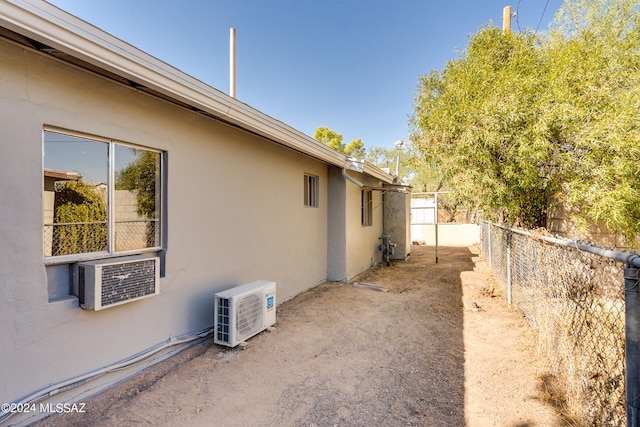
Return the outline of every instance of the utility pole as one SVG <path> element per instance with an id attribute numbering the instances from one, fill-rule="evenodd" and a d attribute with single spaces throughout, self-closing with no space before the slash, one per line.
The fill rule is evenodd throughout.
<path id="1" fill-rule="evenodd" d="M 505 6 L 503 10 L 503 35 L 509 34 L 511 31 L 511 19 L 512 15 L 511 10 L 511 6 Z"/>

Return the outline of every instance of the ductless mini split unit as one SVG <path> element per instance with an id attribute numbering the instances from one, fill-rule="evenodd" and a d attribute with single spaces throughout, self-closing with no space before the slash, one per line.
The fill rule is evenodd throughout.
<path id="1" fill-rule="evenodd" d="M 214 343 L 230 347 L 234 347 L 276 323 L 276 282 L 261 280 L 244 285 L 232 288 L 215 294 L 214 313 Z"/>

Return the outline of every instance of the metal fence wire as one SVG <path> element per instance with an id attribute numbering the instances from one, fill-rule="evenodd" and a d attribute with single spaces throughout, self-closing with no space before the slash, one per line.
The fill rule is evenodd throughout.
<path id="1" fill-rule="evenodd" d="M 583 250 L 583 245 L 563 245 L 554 243 L 544 235 L 533 232 L 523 232 L 483 222 L 481 229 L 481 249 L 489 263 L 496 281 L 509 303 L 520 310 L 538 337 L 537 347 L 540 354 L 548 359 L 551 371 L 564 391 L 564 408 L 581 426 L 627 426 L 627 411 L 625 403 L 625 304 L 623 262 Z"/>
<path id="2" fill-rule="evenodd" d="M 108 241 L 109 225 L 107 221 L 94 222 L 44 224 L 44 253 L 45 257 L 77 254 L 95 252 L 103 252 L 108 250 Z M 158 246 L 160 241 L 160 228 L 156 219 L 137 219 L 131 220 L 114 221 L 113 232 L 114 248 L 115 252 L 148 248 Z"/>

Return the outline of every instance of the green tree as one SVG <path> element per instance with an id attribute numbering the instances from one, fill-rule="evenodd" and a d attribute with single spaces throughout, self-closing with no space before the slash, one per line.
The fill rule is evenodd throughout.
<path id="1" fill-rule="evenodd" d="M 529 32 L 505 35 L 496 27 L 483 27 L 471 40 L 458 59 L 450 61 L 442 71 L 432 71 L 421 78 L 411 121 L 413 145 L 423 154 L 426 163 L 442 171 L 443 179 L 452 183 L 458 198 L 477 205 L 486 217 L 528 227 L 544 226 L 548 200 L 554 195 L 573 208 L 581 221 L 603 220 L 613 230 L 631 237 L 640 231 L 640 180 L 637 115 L 640 105 L 640 49 L 639 0 L 567 0 L 557 15 L 552 32 L 541 37 Z"/>
<path id="2" fill-rule="evenodd" d="M 56 183 L 56 187 L 54 207 L 54 217 L 53 250 L 52 255 L 64 255 L 91 252 L 105 251 L 107 247 L 107 209 L 103 194 L 98 189 L 79 180 L 60 182 Z"/>
<path id="3" fill-rule="evenodd" d="M 425 161 L 424 157 L 419 153 L 412 153 L 408 159 L 408 164 L 407 168 L 411 171 L 411 175 L 409 178 L 409 183 L 413 188 L 413 192 L 433 192 L 449 190 L 450 186 L 443 176 L 438 167 Z"/>
<path id="4" fill-rule="evenodd" d="M 388 169 L 390 172 L 395 173 L 396 167 L 396 163 L 398 160 L 398 148 L 376 147 L 372 147 L 368 149 L 364 158 L 373 164 L 381 168 Z M 412 181 L 416 171 L 411 152 L 406 150 L 402 150 L 400 157 L 399 173 L 405 182 L 409 182 Z"/>
<path id="5" fill-rule="evenodd" d="M 137 201 L 137 213 L 142 217 L 152 219 L 156 218 L 157 212 L 156 202 L 158 197 L 157 186 L 159 181 L 160 161 L 160 154 L 156 152 L 131 148 L 137 156 L 135 161 L 131 162 L 128 166 L 117 173 L 116 180 L 116 190 L 128 190 L 135 193 Z"/>
<path id="6" fill-rule="evenodd" d="M 344 136 L 326 127 L 318 127 L 315 132 L 314 137 L 317 141 L 321 142 L 334 150 L 339 152 L 344 153 L 345 146 L 342 141 Z"/>
<path id="7" fill-rule="evenodd" d="M 441 180 L 455 183 L 453 191 L 460 193 L 458 197 L 482 208 L 486 216 L 528 226 L 538 226 L 542 223 L 547 197 L 553 189 L 549 187 L 546 178 L 551 149 L 544 138 L 536 137 L 536 127 L 539 113 L 537 91 L 544 79 L 539 75 L 545 70 L 535 46 L 536 38 L 529 33 L 503 36 L 499 28 L 490 26 L 481 30 L 471 40 L 461 58 L 449 62 L 442 72 L 432 72 L 420 79 L 420 88 L 413 118 L 413 145 L 423 153 L 425 162 L 441 173 Z"/>
<path id="8" fill-rule="evenodd" d="M 381 168 L 389 168 L 390 170 L 394 167 L 396 159 L 397 151 L 394 149 L 383 147 L 370 147 L 366 152 L 365 158 L 370 162 L 375 165 Z"/>
<path id="9" fill-rule="evenodd" d="M 351 157 L 362 158 L 366 155 L 366 151 L 364 147 L 364 144 L 360 138 L 352 141 L 346 146 L 343 142 L 343 135 L 336 132 L 326 127 L 318 127 L 315 132 L 314 137 L 317 141 L 321 142 L 336 151 Z"/>
<path id="10" fill-rule="evenodd" d="M 366 151 L 364 147 L 364 144 L 360 138 L 354 140 L 344 147 L 343 153 L 348 156 L 358 158 L 362 158 L 366 155 Z"/>
<path id="11" fill-rule="evenodd" d="M 578 214 L 576 218 L 585 228 L 588 220 L 603 221 L 610 230 L 632 237 L 640 233 L 640 131 L 638 125 L 638 112 L 640 108 L 640 0 L 622 0 L 598 1 L 574 0 L 565 2 L 556 18 L 555 25 L 545 49 L 550 65 L 550 77 L 549 96 L 554 102 L 547 102 L 547 116 L 557 125 L 552 129 L 562 144 L 565 152 L 560 163 L 564 169 L 561 198 Z"/>

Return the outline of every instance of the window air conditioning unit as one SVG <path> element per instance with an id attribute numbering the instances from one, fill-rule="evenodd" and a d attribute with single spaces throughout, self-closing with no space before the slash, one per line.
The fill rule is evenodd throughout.
<path id="1" fill-rule="evenodd" d="M 234 347 L 274 324 L 276 320 L 276 282 L 261 280 L 229 289 L 215 294 L 214 313 L 214 343 Z"/>
<path id="2" fill-rule="evenodd" d="M 120 305 L 159 294 L 159 282 L 160 260 L 157 256 L 152 258 L 143 258 L 113 259 L 78 263 L 75 267 L 74 276 L 74 293 L 79 299 L 80 305 L 83 309 L 96 311 Z"/>

